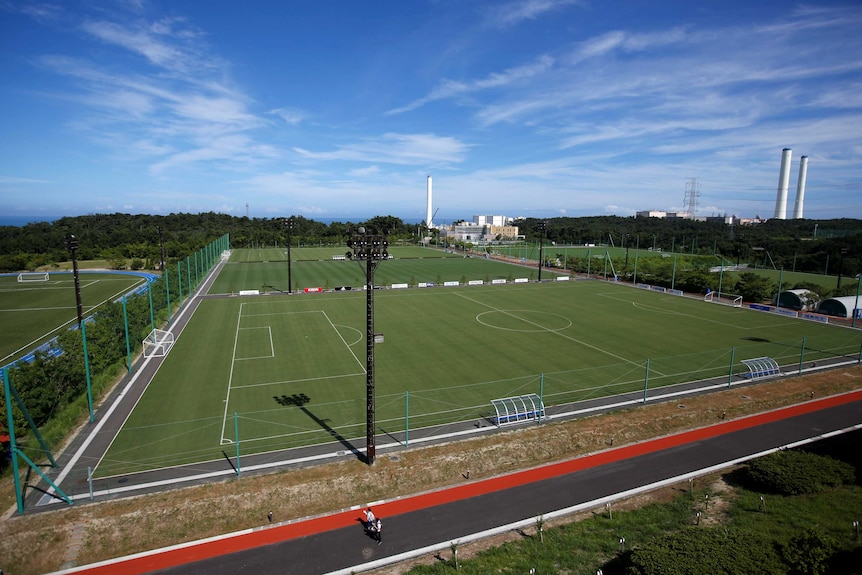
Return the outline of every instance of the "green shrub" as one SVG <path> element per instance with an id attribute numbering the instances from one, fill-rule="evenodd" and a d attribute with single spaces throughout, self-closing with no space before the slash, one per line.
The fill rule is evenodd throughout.
<path id="1" fill-rule="evenodd" d="M 828 562 L 834 551 L 834 542 L 828 537 L 814 528 L 792 538 L 783 551 L 784 558 L 794 571 L 806 575 L 820 575 L 826 572 Z"/>
<path id="2" fill-rule="evenodd" d="M 742 575 L 757 573 L 762 575 L 785 574 L 787 569 L 769 542 L 761 538 L 758 534 L 747 531 L 727 531 L 723 528 L 688 527 L 689 528 L 657 538 L 635 549 L 629 554 L 625 571 L 626 575 L 713 575 L 717 574 Z"/>
<path id="3" fill-rule="evenodd" d="M 813 494 L 845 484 L 854 483 L 856 473 L 851 465 L 828 457 L 806 452 L 788 450 L 777 452 L 750 462 L 747 469 L 747 476 L 754 486 L 761 490 L 784 495 Z"/>

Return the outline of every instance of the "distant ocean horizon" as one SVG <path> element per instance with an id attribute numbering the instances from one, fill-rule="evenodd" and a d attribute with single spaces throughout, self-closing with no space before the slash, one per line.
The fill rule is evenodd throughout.
<path id="1" fill-rule="evenodd" d="M 56 215 L 54 216 L 44 216 L 8 215 L 0 214 L 0 226 L 4 226 L 23 227 L 32 223 L 51 223 L 65 216 Z M 371 216 L 364 218 L 348 217 L 350 218 L 321 218 L 304 216 L 306 219 L 328 224 L 335 222 L 340 222 L 345 223 L 349 222 L 356 223 L 370 219 L 377 216 Z M 417 225 L 425 220 L 413 218 L 401 218 L 405 224 Z M 265 219 L 275 219 L 256 216 L 251 216 L 252 218 Z"/>
<path id="2" fill-rule="evenodd" d="M 0 214 L 0 226 L 9 226 L 22 227 L 31 223 L 37 223 L 52 222 L 64 216 L 31 216 L 9 215 Z"/>

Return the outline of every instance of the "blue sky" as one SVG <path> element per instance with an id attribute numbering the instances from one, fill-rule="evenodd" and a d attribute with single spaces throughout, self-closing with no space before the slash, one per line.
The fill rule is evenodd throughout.
<path id="1" fill-rule="evenodd" d="M 634 214 L 638 210 L 681 210 L 691 177 L 699 185 L 698 215 L 773 216 L 782 148 L 793 148 L 787 216 L 792 215 L 800 156 L 809 156 L 805 209 L 806 218 L 862 217 L 862 6 L 855 2 L 746 2 L 526 0 L 491 2 L 463 0 L 353 1 L 231 1 L 135 0 L 58 2 L 0 1 L 0 214 L 37 217 L 117 212 L 157 214 L 216 211 L 240 216 L 357 219 L 390 214 L 412 221 L 425 219 L 426 175 L 433 175 L 435 224 L 485 214 L 537 217 Z"/>

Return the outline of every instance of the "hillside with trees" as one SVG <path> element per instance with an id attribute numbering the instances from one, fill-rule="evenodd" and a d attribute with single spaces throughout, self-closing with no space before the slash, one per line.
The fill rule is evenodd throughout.
<path id="1" fill-rule="evenodd" d="M 848 219 L 826 220 L 770 220 L 757 225 L 733 226 L 722 223 L 675 219 L 596 216 L 577 218 L 524 219 L 515 221 L 527 241 L 538 242 L 543 236 L 547 245 L 593 244 L 656 250 L 681 254 L 718 256 L 728 263 L 748 263 L 753 266 L 823 274 L 854 276 L 859 273 L 862 250 L 862 220 Z M 0 226 L 0 272 L 31 270 L 69 260 L 63 238 L 74 233 L 80 241 L 79 260 L 95 259 L 111 261 L 140 260 L 142 267 L 154 269 L 159 259 L 159 238 L 157 229 L 161 227 L 167 259 L 183 257 L 227 232 L 234 247 L 284 246 L 287 235 L 283 218 L 247 218 L 209 212 L 198 214 L 171 214 L 166 216 L 117 214 L 98 214 L 62 218 L 51 223 L 33 223 L 22 227 Z M 395 216 L 379 216 L 363 222 L 334 222 L 327 224 L 300 216 L 293 216 L 292 245 L 344 245 L 351 231 L 361 225 L 389 233 L 391 242 L 417 242 L 428 233 L 423 225 L 408 224 Z M 547 223 L 543 235 L 541 222 Z"/>

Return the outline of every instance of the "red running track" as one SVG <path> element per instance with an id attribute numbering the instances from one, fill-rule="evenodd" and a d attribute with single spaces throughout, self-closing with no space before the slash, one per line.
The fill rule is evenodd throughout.
<path id="1" fill-rule="evenodd" d="M 812 412 L 862 400 L 862 390 L 831 397 L 672 435 L 536 468 L 509 474 L 437 491 L 376 504 L 375 508 L 381 516 L 392 516 L 490 493 L 627 459 Z M 347 510 L 328 515 L 298 521 L 269 528 L 241 532 L 152 551 L 69 570 L 64 572 L 92 575 L 141 575 L 151 572 L 340 528 L 355 525 L 360 514 L 358 510 Z"/>

